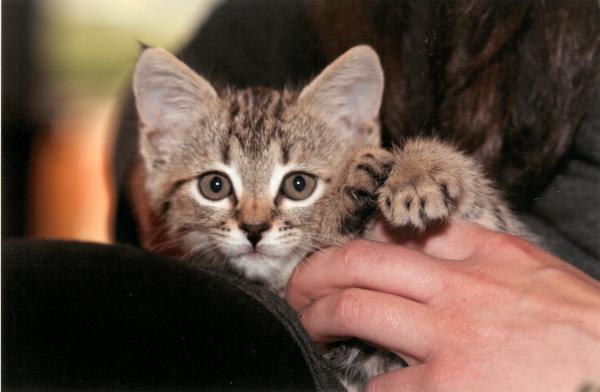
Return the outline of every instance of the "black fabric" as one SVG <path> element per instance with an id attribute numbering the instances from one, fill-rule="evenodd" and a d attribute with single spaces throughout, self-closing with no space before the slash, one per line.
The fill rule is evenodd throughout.
<path id="1" fill-rule="evenodd" d="M 600 86 L 596 86 L 594 99 L 592 100 L 586 116 L 577 132 L 572 147 L 561 168 L 545 191 L 533 204 L 531 212 L 525 216 L 525 221 L 532 230 L 539 235 L 544 246 L 553 253 L 570 262 L 600 280 Z"/>
<path id="2" fill-rule="evenodd" d="M 339 387 L 296 322 L 296 317 L 280 299 L 236 277 L 162 258 L 131 247 L 62 242 L 7 241 L 2 245 L 2 388 L 6 390 L 104 390 L 127 389 L 150 390 L 334 390 Z"/>

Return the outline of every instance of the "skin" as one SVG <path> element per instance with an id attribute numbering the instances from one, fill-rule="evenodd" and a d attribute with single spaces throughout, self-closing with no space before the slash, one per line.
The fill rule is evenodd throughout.
<path id="1" fill-rule="evenodd" d="M 454 222 L 444 229 L 429 235 L 420 242 L 397 244 L 361 240 L 352 242 L 342 248 L 328 248 L 314 255 L 295 270 L 289 283 L 286 297 L 291 306 L 300 313 L 303 325 L 316 342 L 325 343 L 356 336 L 379 347 L 404 356 L 412 366 L 373 378 L 366 388 L 371 391 L 575 391 L 585 383 L 600 378 L 600 283 L 567 263 L 514 236 L 486 230 L 476 225 Z M 380 241 L 393 240 L 385 230 L 379 230 L 371 237 Z"/>

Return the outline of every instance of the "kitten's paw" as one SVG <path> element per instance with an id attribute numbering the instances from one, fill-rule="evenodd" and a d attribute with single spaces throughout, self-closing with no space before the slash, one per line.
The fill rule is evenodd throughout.
<path id="1" fill-rule="evenodd" d="M 378 191 L 386 180 L 394 157 L 390 152 L 374 147 L 363 147 L 356 152 L 347 164 L 340 180 L 337 195 L 334 201 L 337 219 L 340 224 L 339 233 L 344 235 L 361 233 L 368 218 L 377 208 Z"/>
<path id="2" fill-rule="evenodd" d="M 432 154 L 426 149 L 414 151 L 406 150 L 397 155 L 393 168 L 387 180 L 379 191 L 378 201 L 380 210 L 388 221 L 395 226 L 412 226 L 422 231 L 432 223 L 445 220 L 451 213 L 461 195 L 461 183 L 460 174 L 452 169 L 456 166 L 452 164 L 446 164 L 445 160 L 440 160 L 438 154 Z M 454 157 L 446 155 L 447 160 Z"/>
<path id="3" fill-rule="evenodd" d="M 357 211 L 363 210 L 366 208 L 375 208 L 377 204 L 378 190 L 385 182 L 388 176 L 393 159 L 392 154 L 380 148 L 362 148 L 348 164 L 342 191 L 349 200 L 354 206 Z"/>

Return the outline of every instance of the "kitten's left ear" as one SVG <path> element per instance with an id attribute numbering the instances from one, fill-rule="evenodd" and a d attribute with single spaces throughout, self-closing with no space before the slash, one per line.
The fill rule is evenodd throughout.
<path id="1" fill-rule="evenodd" d="M 217 101 L 217 94 L 213 88 L 208 82 L 171 54 L 161 48 L 150 48 L 143 51 L 134 70 L 133 81 L 133 87 L 137 109 L 142 125 L 141 129 L 142 151 L 152 155 L 168 150 L 173 144 L 181 143 L 181 133 L 193 127 L 197 127 L 200 119 L 204 117 L 213 110 Z"/>
<path id="2" fill-rule="evenodd" d="M 374 144 L 379 145 L 380 140 L 378 121 L 384 86 L 384 78 L 382 68 L 377 54 L 370 46 L 362 45 L 350 49 L 323 70 L 301 93 L 298 100 L 300 104 L 307 105 L 310 111 L 318 114 L 334 128 L 338 130 L 349 140 L 357 144 Z"/>

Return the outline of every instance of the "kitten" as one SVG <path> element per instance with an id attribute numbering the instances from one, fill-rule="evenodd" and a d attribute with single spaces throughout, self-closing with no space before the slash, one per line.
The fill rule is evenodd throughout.
<path id="1" fill-rule="evenodd" d="M 478 164 L 452 147 L 436 140 L 418 139 L 406 141 L 402 147 L 392 152 L 380 148 L 379 112 L 383 90 L 383 74 L 377 54 L 370 47 L 358 46 L 348 51 L 329 66 L 301 91 L 264 89 L 224 90 L 219 93 L 204 79 L 163 49 L 146 49 L 141 55 L 134 72 L 134 90 L 140 123 L 140 151 L 144 168 L 145 188 L 152 211 L 157 214 L 170 241 L 175 241 L 189 256 L 226 264 L 249 279 L 259 282 L 281 296 L 293 268 L 306 256 L 325 246 L 338 245 L 360 236 L 377 216 L 394 227 L 424 230 L 433 224 L 452 219 L 473 221 L 487 228 L 525 235 L 524 229 L 483 174 Z M 395 355 L 368 348 L 356 340 L 332 349 L 327 355 L 349 389 L 360 388 L 372 376 L 402 366 L 403 362 Z"/>

